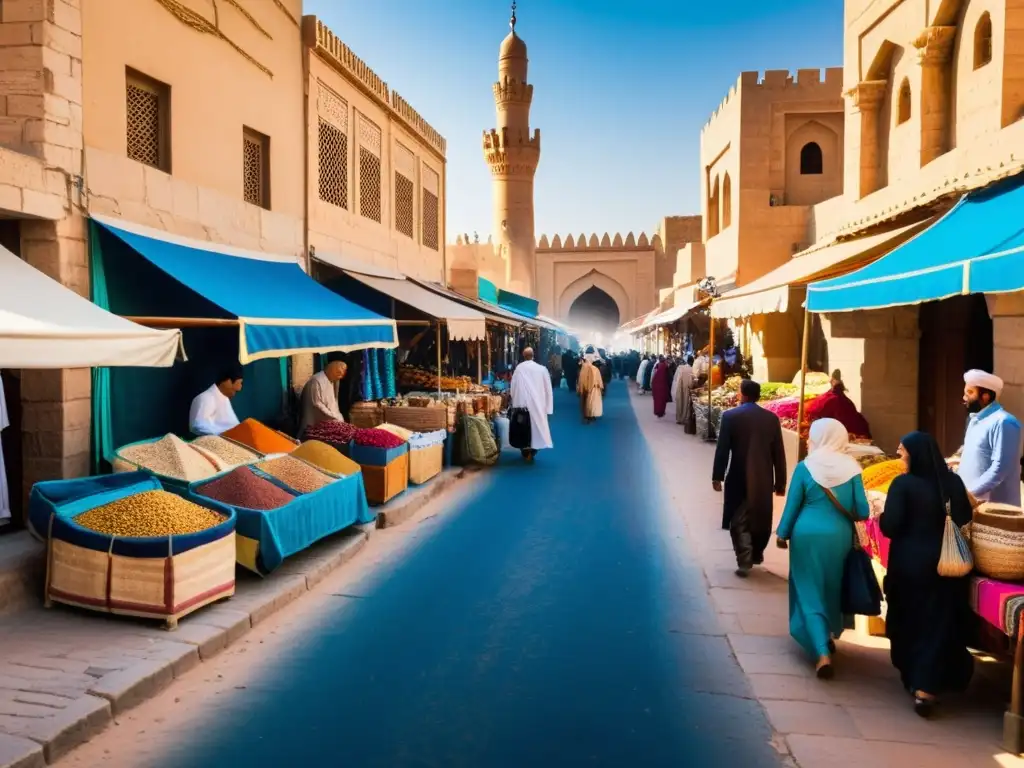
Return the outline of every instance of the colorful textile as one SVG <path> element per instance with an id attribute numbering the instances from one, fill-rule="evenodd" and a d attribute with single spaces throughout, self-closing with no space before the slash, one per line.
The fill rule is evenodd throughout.
<path id="1" fill-rule="evenodd" d="M 866 534 L 866 548 L 874 559 L 881 563 L 884 568 L 888 567 L 890 541 L 881 531 L 877 518 L 873 517 L 864 522 L 864 531 Z"/>
<path id="2" fill-rule="evenodd" d="M 362 399 L 365 401 L 370 401 L 374 399 L 373 394 L 372 383 L 373 379 L 372 374 L 370 351 L 369 349 L 363 349 L 363 362 L 361 374 L 361 387 Z"/>
<path id="3" fill-rule="evenodd" d="M 810 423 L 820 419 L 831 418 L 840 422 L 848 431 L 851 437 L 871 438 L 868 422 L 852 402 L 839 387 L 833 387 L 830 391 L 820 395 L 807 403 L 805 410 L 807 421 Z"/>
<path id="4" fill-rule="evenodd" d="M 975 576 L 972 580 L 970 597 L 972 609 L 983 619 L 1012 637 L 1018 631 L 1021 613 L 1024 608 L 1024 585 L 1011 583 Z"/>

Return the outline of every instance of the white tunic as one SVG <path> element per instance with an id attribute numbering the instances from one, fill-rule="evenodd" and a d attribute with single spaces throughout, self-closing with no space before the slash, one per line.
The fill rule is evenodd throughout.
<path id="1" fill-rule="evenodd" d="M 531 360 L 520 363 L 515 369 L 511 382 L 511 393 L 512 407 L 528 409 L 531 419 L 531 448 L 536 451 L 553 447 L 547 416 L 553 414 L 553 395 L 550 375 L 546 368 Z"/>
<path id="2" fill-rule="evenodd" d="M 191 405 L 189 418 L 191 432 L 196 435 L 219 435 L 238 425 L 239 421 L 235 413 L 230 400 L 219 389 L 215 384 L 195 397 Z"/>
<path id="3" fill-rule="evenodd" d="M 10 520 L 11 514 L 8 485 L 2 450 L 0 450 L 0 526 L 7 524 Z M 0 432 L 9 427 L 10 425 L 5 399 L 2 381 L 0 381 Z"/>
<path id="4" fill-rule="evenodd" d="M 331 382 L 324 371 L 320 371 L 309 379 L 303 389 L 301 398 L 300 435 L 304 433 L 308 427 L 326 420 L 345 421 L 340 411 L 336 385 Z"/>
<path id="5" fill-rule="evenodd" d="M 640 362 L 636 377 L 636 382 L 638 386 L 642 387 L 647 367 L 650 365 L 650 361 L 647 359 L 645 359 Z"/>

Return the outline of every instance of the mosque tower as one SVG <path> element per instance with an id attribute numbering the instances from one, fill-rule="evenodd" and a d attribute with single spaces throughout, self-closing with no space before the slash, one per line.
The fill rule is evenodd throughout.
<path id="1" fill-rule="evenodd" d="M 509 35 L 501 43 L 498 64 L 499 79 L 493 86 L 497 117 L 497 128 L 484 133 L 483 140 L 484 155 L 492 173 L 493 185 L 493 230 L 495 243 L 501 246 L 506 259 L 510 291 L 534 296 L 535 282 L 534 179 L 540 156 L 540 132 L 529 128 L 529 115 L 534 87 L 527 82 L 528 61 L 526 44 L 516 33 L 516 5 L 513 1 Z"/>

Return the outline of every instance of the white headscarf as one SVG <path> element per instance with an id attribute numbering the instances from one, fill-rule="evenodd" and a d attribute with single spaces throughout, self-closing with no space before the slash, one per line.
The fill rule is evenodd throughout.
<path id="1" fill-rule="evenodd" d="M 836 419 L 825 418 L 814 421 L 810 426 L 808 443 L 809 453 L 803 463 L 815 481 L 820 485 L 831 489 L 843 484 L 861 473 L 862 469 L 859 463 L 846 452 L 849 441 L 848 430 Z"/>

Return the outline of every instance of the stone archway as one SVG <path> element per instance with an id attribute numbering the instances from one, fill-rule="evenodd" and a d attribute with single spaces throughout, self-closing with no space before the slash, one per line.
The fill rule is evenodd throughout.
<path id="1" fill-rule="evenodd" d="M 623 322 L 630 319 L 621 316 L 616 302 L 611 296 L 600 288 L 592 286 L 577 297 L 570 307 L 569 311 L 565 318 L 570 327 L 586 330 L 590 330 L 612 335 Z"/>
<path id="2" fill-rule="evenodd" d="M 564 319 L 568 317 L 571 308 L 578 298 L 591 289 L 596 288 L 609 296 L 616 304 L 621 322 L 626 322 L 634 317 L 633 309 L 629 294 L 619 282 L 600 272 L 596 269 L 572 282 L 562 290 L 557 303 L 558 318 Z"/>

